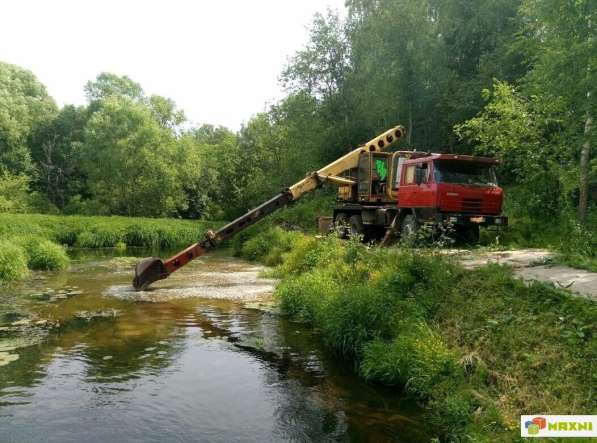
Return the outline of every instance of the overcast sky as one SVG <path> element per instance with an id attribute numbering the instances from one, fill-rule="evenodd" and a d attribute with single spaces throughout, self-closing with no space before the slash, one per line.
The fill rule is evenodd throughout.
<path id="1" fill-rule="evenodd" d="M 236 130 L 252 115 L 265 109 L 265 104 L 283 96 L 277 79 L 288 58 L 308 40 L 307 28 L 315 12 L 324 12 L 328 6 L 342 11 L 344 0 L 164 0 L 158 1 L 112 0 L 12 0 L 3 2 L 0 8 L 0 60 L 31 69 L 60 105 L 84 103 L 83 85 L 103 70 L 127 76 L 140 83 L 148 94 L 158 94 L 174 99 L 193 123 L 221 124 Z"/>

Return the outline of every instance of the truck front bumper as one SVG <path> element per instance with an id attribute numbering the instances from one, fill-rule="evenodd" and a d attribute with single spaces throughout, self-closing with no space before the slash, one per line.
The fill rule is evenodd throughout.
<path id="1" fill-rule="evenodd" d="M 472 214 L 468 215 L 458 214 L 446 214 L 442 213 L 437 215 L 437 220 L 439 223 L 459 225 L 474 225 L 476 224 L 482 226 L 508 226 L 508 217 L 501 215 L 497 216 L 491 215 L 478 215 Z"/>

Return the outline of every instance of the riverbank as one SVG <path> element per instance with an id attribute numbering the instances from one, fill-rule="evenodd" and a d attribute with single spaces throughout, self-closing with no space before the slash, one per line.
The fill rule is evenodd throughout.
<path id="1" fill-rule="evenodd" d="M 572 296 L 565 290 L 537 282 L 526 284 L 513 276 L 511 268 L 493 264 L 466 271 L 454 258 L 428 251 L 368 248 L 356 242 L 341 242 L 333 238 L 320 238 L 274 228 L 257 234 L 237 247 L 239 255 L 278 265 L 273 274 L 283 280 L 275 291 L 284 313 L 312 326 L 331 349 L 354 361 L 360 375 L 369 382 L 395 386 L 415 396 L 427 410 L 427 421 L 434 435 L 442 440 L 505 441 L 516 440 L 520 434 L 519 415 L 535 413 L 590 414 L 597 406 L 593 390 L 597 345 L 595 323 L 597 309 L 594 302 Z"/>
<path id="2" fill-rule="evenodd" d="M 208 227 L 217 227 L 222 223 L 185 220 L 122 217 L 78 216 L 65 216 L 34 214 L 0 214 L 0 283 L 18 280 L 24 278 L 30 270 L 59 270 L 68 266 L 69 260 L 65 249 L 70 247 L 85 248 L 115 247 L 122 249 L 129 247 L 139 247 L 159 249 L 169 249 L 185 246 L 194 242 L 201 238 Z"/>

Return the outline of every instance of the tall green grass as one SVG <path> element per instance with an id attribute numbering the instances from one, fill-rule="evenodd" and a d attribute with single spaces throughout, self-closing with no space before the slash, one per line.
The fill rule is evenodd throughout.
<path id="1" fill-rule="evenodd" d="M 216 228 L 222 223 L 216 222 L 211 223 L 170 219 L 159 219 L 116 217 L 63 216 L 34 214 L 13 214 L 1 213 L 0 218 L 0 282 L 17 280 L 27 275 L 27 269 L 38 270 L 58 270 L 66 268 L 70 262 L 65 247 L 90 248 L 115 247 L 120 248 L 128 246 L 161 249 L 167 249 L 185 246 L 201 240 L 208 225 Z"/>
<path id="2" fill-rule="evenodd" d="M 29 269 L 47 271 L 62 270 L 68 267 L 70 260 L 63 246 L 43 238 L 34 236 L 16 237 L 13 241 L 23 247 L 27 256 L 27 265 Z"/>
<path id="3" fill-rule="evenodd" d="M 246 257 L 262 259 L 280 247 L 286 252 L 275 255 L 280 263 L 274 272 L 283 279 L 275 291 L 283 311 L 298 320 L 312 324 L 330 348 L 355 362 L 361 376 L 370 382 L 397 386 L 419 399 L 428 408 L 427 422 L 440 441 L 511 441 L 519 436 L 519 415 L 536 413 L 589 414 L 597 408 L 594 389 L 597 350 L 596 329 L 597 308 L 594 302 L 572 296 L 567 292 L 542 283 L 525 284 L 512 276 L 511 269 L 494 265 L 472 271 L 463 269 L 449 258 L 430 251 L 418 252 L 397 248 L 369 248 L 357 242 L 344 242 L 332 237 L 318 238 L 276 229 L 259 233 L 239 251 Z"/>
<path id="4" fill-rule="evenodd" d="M 72 216 L 62 216 L 35 214 L 0 214 L 0 238 L 7 238 L 21 236 L 35 236 L 44 238 L 63 245 L 90 248 L 113 247 L 120 243 L 124 243 L 129 246 L 168 248 L 188 245 L 201 239 L 207 227 L 217 227 L 222 224 L 217 222 L 192 221 L 188 220 L 137 218 L 126 217 Z"/>
<path id="5" fill-rule="evenodd" d="M 19 245 L 4 239 L 0 239 L 0 283 L 4 282 L 8 282 L 20 279 L 24 277 L 28 274 L 27 257 L 24 249 Z"/>

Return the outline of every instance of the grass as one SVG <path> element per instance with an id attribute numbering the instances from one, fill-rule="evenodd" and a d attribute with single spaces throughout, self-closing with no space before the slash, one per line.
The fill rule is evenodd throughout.
<path id="1" fill-rule="evenodd" d="M 509 268 L 492 264 L 473 271 L 463 269 L 449 258 L 430 251 L 416 252 L 399 248 L 369 248 L 357 242 L 343 242 L 331 237 L 322 238 L 271 228 L 263 231 L 240 248 L 241 255 L 250 258 L 276 257 L 269 262 L 279 264 L 274 271 L 282 280 L 276 291 L 283 312 L 316 328 L 327 345 L 336 352 L 354 361 L 360 375 L 370 382 L 400 387 L 418 399 L 427 409 L 427 424 L 440 441 L 511 441 L 519 439 L 519 414 L 589 414 L 597 408 L 595 397 L 597 345 L 595 320 L 597 308 L 594 302 L 571 296 L 568 292 L 543 283 L 525 284 L 513 276 Z"/>
<path id="2" fill-rule="evenodd" d="M 63 216 L 35 214 L 13 214 L 1 213 L 0 221 L 0 283 L 18 280 L 27 275 L 27 270 L 58 270 L 66 268 L 69 263 L 66 247 L 89 248 L 113 247 L 123 249 L 129 246 L 162 249 L 176 248 L 191 244 L 202 238 L 207 227 L 217 227 L 222 223 L 184 220 L 113 217 Z"/>
<path id="3" fill-rule="evenodd" d="M 4 239 L 0 239 L 0 282 L 8 282 L 20 279 L 24 277 L 28 274 L 27 257 L 24 249 L 19 245 Z"/>
<path id="4" fill-rule="evenodd" d="M 89 216 L 65 216 L 34 214 L 0 214 L 0 238 L 7 238 L 21 236 L 39 236 L 63 245 L 89 248 L 114 247 L 120 243 L 124 243 L 128 246 L 160 248 L 170 248 L 187 245 L 197 241 L 201 238 L 208 227 L 218 227 L 222 223 L 214 222 L 168 219 L 135 218 L 115 216 L 111 217 Z"/>
<path id="5" fill-rule="evenodd" d="M 597 273 L 597 220 L 594 216 L 588 220 L 584 227 L 575 222 L 574 215 L 563 214 L 546 223 L 545 220 L 534 220 L 528 217 L 510 217 L 509 226 L 500 231 L 486 230 L 482 231 L 481 243 L 489 246 L 507 248 L 543 248 L 556 252 L 553 262 L 577 268 L 584 269 Z"/>
<path id="6" fill-rule="evenodd" d="M 14 241 L 23 247 L 28 258 L 27 265 L 29 269 L 47 271 L 62 270 L 68 267 L 70 260 L 63 246 L 46 239 L 31 236 L 16 238 Z"/>

